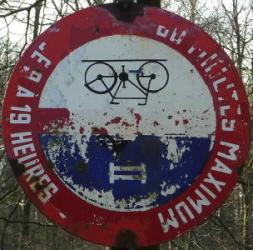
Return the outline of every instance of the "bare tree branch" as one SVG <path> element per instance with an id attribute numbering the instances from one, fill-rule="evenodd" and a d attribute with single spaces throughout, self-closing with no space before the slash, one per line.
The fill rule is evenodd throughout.
<path id="1" fill-rule="evenodd" d="M 21 200 L 22 200 L 22 196 L 16 203 L 14 207 L 10 213 L 8 217 L 6 222 L 5 223 L 4 230 L 3 228 L 1 238 L 0 245 L 0 249 L 4 249 L 4 240 L 6 231 L 9 224 L 8 222 L 14 214 L 18 207 Z"/>
<path id="2" fill-rule="evenodd" d="M 46 0 L 37 0 L 35 3 L 27 7 L 23 8 L 18 8 L 9 12 L 9 13 L 2 15 L 0 15 L 0 18 L 4 18 L 20 12 L 27 11 L 28 11 L 35 7 L 39 4 L 43 2 L 44 1 Z"/>
<path id="3" fill-rule="evenodd" d="M 236 239 L 234 235 L 230 230 L 217 215 L 212 215 L 210 218 L 211 222 L 216 225 L 221 226 L 228 234 L 231 238 L 238 246 L 242 246 L 243 248 L 243 244 Z M 218 223 L 215 221 L 216 219 L 218 222 Z"/>
<path id="4" fill-rule="evenodd" d="M 56 227 L 56 225 L 52 224 L 43 224 L 39 222 L 33 221 L 27 221 L 15 220 L 11 220 L 7 218 L 3 217 L 0 217 L 0 220 L 4 221 L 9 224 L 29 224 L 38 226 L 43 227 L 57 228 Z"/>
<path id="5" fill-rule="evenodd" d="M 0 203 L 4 202 L 4 201 L 14 194 L 19 190 L 19 186 L 17 185 L 15 185 L 13 189 L 10 190 L 5 194 L 1 197 L 0 198 Z"/>

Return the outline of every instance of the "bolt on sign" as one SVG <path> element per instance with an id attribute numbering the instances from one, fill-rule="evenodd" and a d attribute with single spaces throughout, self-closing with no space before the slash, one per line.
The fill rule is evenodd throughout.
<path id="1" fill-rule="evenodd" d="M 249 147 L 249 110 L 247 98 L 241 81 L 233 65 L 226 54 L 211 37 L 194 24 L 172 13 L 153 7 L 146 7 L 131 21 L 118 20 L 107 7 L 91 7 L 75 13 L 60 20 L 38 37 L 25 52 L 13 71 L 5 96 L 3 114 L 3 132 L 6 151 L 17 180 L 31 200 L 43 214 L 66 230 L 88 241 L 111 246 L 115 245 L 121 232 L 128 231 L 135 235 L 139 246 L 153 245 L 175 238 L 205 220 L 228 196 L 238 179 L 238 170 L 246 160 Z"/>

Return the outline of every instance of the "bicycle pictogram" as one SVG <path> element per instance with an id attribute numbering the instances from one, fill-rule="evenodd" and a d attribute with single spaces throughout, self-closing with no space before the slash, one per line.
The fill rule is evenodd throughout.
<path id="1" fill-rule="evenodd" d="M 91 63 L 86 69 L 84 76 L 85 85 L 84 86 L 92 92 L 96 94 L 109 94 L 111 98 L 110 104 L 119 104 L 119 100 L 127 99 L 130 100 L 141 100 L 145 101 L 137 104 L 146 106 L 149 94 L 154 94 L 162 90 L 167 86 L 169 79 L 169 73 L 163 62 L 168 60 L 164 59 L 121 59 L 119 60 L 82 60 L 82 62 Z M 140 96 L 128 95 L 119 95 L 120 89 L 127 89 L 130 85 L 139 92 Z M 135 63 L 135 69 L 132 69 L 131 63 Z M 140 67 L 136 68 L 136 63 L 140 63 Z M 116 66 L 118 70 L 114 70 Z M 116 64 L 114 63 L 120 63 L 120 65 Z"/>

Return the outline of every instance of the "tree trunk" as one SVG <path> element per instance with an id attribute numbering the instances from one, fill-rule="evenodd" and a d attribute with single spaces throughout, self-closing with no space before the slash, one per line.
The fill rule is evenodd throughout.
<path id="1" fill-rule="evenodd" d="M 34 24 L 33 35 L 33 40 L 37 37 L 39 33 L 40 19 L 40 14 L 42 6 L 42 2 L 40 2 L 36 5 L 35 10 Z"/>
<path id="2" fill-rule="evenodd" d="M 252 193 L 252 188 L 250 188 L 250 185 L 244 185 L 243 188 L 243 209 L 242 213 L 243 219 L 243 240 L 244 250 L 248 250 L 252 249 L 253 245 L 251 241 L 250 228 L 250 218 L 252 213 L 251 200 L 252 202 L 251 195 L 252 197 L 251 191 Z"/>

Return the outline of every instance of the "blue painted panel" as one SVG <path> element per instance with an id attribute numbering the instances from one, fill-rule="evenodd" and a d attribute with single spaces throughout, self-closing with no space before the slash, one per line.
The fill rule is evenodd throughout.
<path id="1" fill-rule="evenodd" d="M 127 201 L 134 197 L 138 200 L 147 197 L 151 194 L 155 194 L 155 197 L 150 204 L 146 204 L 146 208 L 158 206 L 166 203 L 183 192 L 198 176 L 206 162 L 209 154 L 210 142 L 210 138 L 199 138 L 177 137 L 168 139 L 169 144 L 173 139 L 179 155 L 173 156 L 179 159 L 176 161 L 168 150 L 168 145 L 161 142 L 160 138 L 152 135 L 141 136 L 137 136 L 134 141 L 127 141 L 116 138 L 111 138 L 107 136 L 91 136 L 88 142 L 85 157 L 81 155 L 79 145 L 72 143 L 70 136 L 64 135 L 61 136 L 44 134 L 41 137 L 41 142 L 45 153 L 48 158 L 55 166 L 55 170 L 61 179 L 73 190 L 78 192 L 76 187 L 91 190 L 96 190 L 103 193 L 111 190 L 113 194 L 115 201 L 124 199 Z M 146 179 L 144 184 L 139 179 L 127 181 L 125 180 L 115 180 L 114 183 L 110 183 L 110 164 L 117 166 L 145 166 Z M 114 174 L 119 175 L 139 176 L 140 172 L 137 168 L 129 171 L 115 171 Z M 143 208 L 143 205 L 129 204 L 124 207 L 126 209 L 134 209 Z M 55 146 L 55 150 L 50 150 Z M 90 196 L 88 199 L 93 200 Z M 96 204 L 95 196 L 94 201 Z"/>

